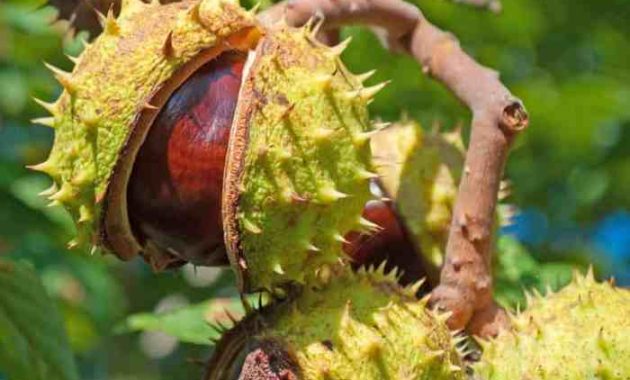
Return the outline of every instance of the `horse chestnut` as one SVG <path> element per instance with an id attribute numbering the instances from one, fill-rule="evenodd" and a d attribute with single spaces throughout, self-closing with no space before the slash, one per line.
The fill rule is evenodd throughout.
<path id="1" fill-rule="evenodd" d="M 233 0 L 195 0 L 165 4 L 126 0 L 118 17 L 102 15 L 103 33 L 78 57 L 72 74 L 53 69 L 65 90 L 56 103 L 42 103 L 53 115 L 38 122 L 55 127 L 55 142 L 48 161 L 34 167 L 51 175 L 55 185 L 46 193 L 53 202 L 63 205 L 76 221 L 78 236 L 73 245 L 95 245 L 128 260 L 140 254 L 157 270 L 189 261 L 197 264 L 210 265 L 225 263 L 224 249 L 244 291 L 272 287 L 291 281 L 308 281 L 322 265 L 334 263 L 345 256 L 342 247 L 347 233 L 373 227 L 372 223 L 361 217 L 364 204 L 373 197 L 369 189 L 373 174 L 369 142 L 374 130 L 368 118 L 367 103 L 384 86 L 364 87 L 365 75 L 354 76 L 343 66 L 339 57 L 347 42 L 331 48 L 318 42 L 309 28 L 292 28 L 284 24 L 265 27 Z"/>
<path id="2" fill-rule="evenodd" d="M 226 153 L 245 60 L 245 55 L 225 53 L 198 70 L 174 92 L 156 119 L 138 153 L 128 187 L 129 214 L 136 236 L 145 241 L 149 239 L 155 244 L 170 250 L 178 259 L 172 263 L 177 264 L 188 261 L 200 265 L 218 265 L 227 263 L 220 206 Z M 355 265 L 377 265 L 389 258 L 388 265 L 416 269 L 404 273 L 403 284 L 422 277 L 421 263 L 417 263 L 413 245 L 409 239 L 390 202 L 372 200 L 365 205 L 362 217 L 379 227 L 368 233 L 352 231 L 345 235 L 344 252 L 351 257 Z"/>

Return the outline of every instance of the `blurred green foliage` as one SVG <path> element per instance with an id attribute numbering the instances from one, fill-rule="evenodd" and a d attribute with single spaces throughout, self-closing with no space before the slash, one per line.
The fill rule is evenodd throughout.
<path id="1" fill-rule="evenodd" d="M 549 227 L 535 246 L 533 258 L 519 242 L 505 238 L 499 241 L 498 299 L 509 306 L 522 301 L 521 288 L 557 286 L 568 280 L 568 263 L 606 262 L 588 243 L 587 232 L 599 220 L 612 212 L 629 209 L 630 195 L 630 5 L 627 0 L 503 0 L 503 13 L 497 15 L 441 0 L 417 2 L 429 19 L 458 36 L 465 49 L 485 64 L 498 70 L 507 85 L 524 101 L 531 115 L 531 127 L 518 141 L 506 169 L 515 189 L 511 201 L 521 207 L 541 211 Z M 172 320 L 173 316 L 206 314 L 209 298 L 233 298 L 237 294 L 231 272 L 195 272 L 191 268 L 155 276 L 142 262 L 119 263 L 110 257 L 91 256 L 86 252 L 70 252 L 64 248 L 74 229 L 64 211 L 47 207 L 37 193 L 50 185 L 46 177 L 25 170 L 25 165 L 40 162 L 46 157 L 53 138 L 50 129 L 30 125 L 29 119 L 45 115 L 29 98 L 55 99 L 61 89 L 43 65 L 44 61 L 69 70 L 72 64 L 63 54 L 78 55 L 86 34 L 72 35 L 62 24 L 54 23 L 55 9 L 41 7 L 43 0 L 4 0 L 0 1 L 0 153 L 0 255 L 6 259 L 22 259 L 32 262 L 45 288 L 60 310 L 82 379 L 149 379 L 198 378 L 202 369 L 190 363 L 208 357 L 207 347 L 178 343 L 162 332 L 200 344 Z M 373 116 L 395 121 L 404 112 L 421 121 L 427 128 L 438 122 L 446 128 L 469 121 L 469 113 L 444 88 L 423 75 L 414 60 L 386 52 L 375 37 L 364 29 L 352 28 L 343 31 L 356 37 L 344 57 L 355 73 L 379 68 L 373 83 L 392 78 L 392 83 L 372 105 Z M 204 336 L 211 337 L 203 324 L 191 325 Z M 122 330 L 144 330 L 135 334 L 116 334 Z"/>
<path id="2" fill-rule="evenodd" d="M 11 379 L 56 380 L 79 380 L 78 374 L 73 355 L 67 340 L 60 315 L 46 293 L 37 273 L 30 264 L 0 260 L 0 366 Z"/>
<path id="3" fill-rule="evenodd" d="M 193 305 L 180 308 L 164 313 L 142 313 L 129 316 L 126 320 L 117 330 L 122 333 L 134 331 L 160 331 L 177 338 L 181 342 L 203 345 L 212 345 L 213 340 L 219 339 L 222 326 L 232 326 L 233 320 L 240 320 L 245 313 L 239 299 L 232 298 L 216 298 Z"/>
<path id="4" fill-rule="evenodd" d="M 559 261 L 555 262 L 542 262 L 533 258 L 529 252 L 518 241 L 506 236 L 502 236 L 497 243 L 497 250 L 501 254 L 496 258 L 495 274 L 495 297 L 500 304 L 512 310 L 523 309 L 526 304 L 525 291 L 537 291 L 543 294 L 550 290 L 556 290 L 568 284 L 576 267 L 571 263 Z"/>

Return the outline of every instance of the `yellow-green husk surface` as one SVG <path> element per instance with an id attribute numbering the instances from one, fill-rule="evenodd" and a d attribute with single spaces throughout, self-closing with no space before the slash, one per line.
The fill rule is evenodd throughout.
<path id="1" fill-rule="evenodd" d="M 361 218 L 361 211 L 370 197 L 369 180 L 375 176 L 370 167 L 371 158 L 369 142 L 372 127 L 368 118 L 367 105 L 371 98 L 383 86 L 363 87 L 362 77 L 348 73 L 339 56 L 346 44 L 331 48 L 317 42 L 310 28 L 292 28 L 280 23 L 267 31 L 257 49 L 241 91 L 228 151 L 224 212 L 228 249 L 234 267 L 238 268 L 241 288 L 246 291 L 267 288 L 295 281 L 302 283 L 309 281 L 322 265 L 336 262 L 343 254 L 341 248 L 344 234 L 352 230 L 362 231 L 373 226 Z"/>
<path id="2" fill-rule="evenodd" d="M 480 362 L 475 365 L 477 379 L 492 380 L 510 380 L 517 379 L 540 380 L 572 380 L 581 379 L 622 380 L 630 378 L 630 290 L 618 288 L 609 283 L 597 283 L 590 272 L 586 277 L 577 274 L 573 282 L 555 294 L 529 296 L 529 304 L 527 310 L 513 317 L 513 331 L 506 331 L 491 341 L 482 341 L 483 354 Z"/>
<path id="3" fill-rule="evenodd" d="M 121 15 L 116 19 L 112 13 L 101 17 L 105 31 L 75 59 L 76 65 L 71 73 L 52 68 L 64 89 L 59 99 L 53 103 L 41 103 L 51 113 L 51 117 L 36 120 L 55 129 L 54 145 L 47 161 L 33 167 L 50 175 L 54 181 L 53 187 L 44 193 L 54 203 L 63 205 L 70 213 L 77 226 L 78 236 L 70 245 L 109 243 L 107 234 L 121 235 L 120 247 L 114 247 L 115 252 L 127 259 L 142 249 L 132 237 L 126 216 L 125 189 L 137 149 L 142 142 L 147 128 L 151 121 L 176 85 L 174 78 L 181 82 L 190 71 L 224 50 L 240 48 L 236 40 L 229 47 L 224 44 L 235 35 L 255 25 L 253 16 L 239 7 L 237 2 L 228 0 L 189 0 L 161 6 L 157 1 L 146 3 L 139 0 L 123 0 Z M 112 219 L 109 231 L 103 231 L 103 218 L 109 209 L 121 216 Z"/>
<path id="4" fill-rule="evenodd" d="M 459 131 L 447 133 L 425 132 L 419 124 L 410 120 L 404 120 L 380 132 L 372 140 L 372 148 L 374 156 L 374 163 L 380 176 L 385 191 L 396 203 L 396 207 L 424 258 L 426 262 L 432 264 L 437 268 L 441 266 L 459 180 L 463 169 L 464 155 L 464 146 Z"/>
<path id="5" fill-rule="evenodd" d="M 457 380 L 466 378 L 464 370 L 451 333 L 444 323 L 446 316 L 437 314 L 426 307 L 426 301 L 415 299 L 415 293 L 419 284 L 405 288 L 398 286 L 395 273 L 384 274 L 382 268 L 375 271 L 361 271 L 355 274 L 349 270 L 332 273 L 326 285 L 305 287 L 303 292 L 294 299 L 263 309 L 255 325 L 263 328 L 256 332 L 249 326 L 236 326 L 249 340 L 275 342 L 286 351 L 286 355 L 295 361 L 303 380 L 341 379 L 350 380 L 407 379 Z M 217 355 L 225 354 L 227 342 L 221 342 L 217 349 Z M 238 338 L 228 332 L 226 336 L 237 342 Z M 256 345 L 242 343 L 244 347 Z M 249 316 L 248 320 L 251 324 L 254 320 Z M 222 362 L 215 359 L 214 363 Z"/>

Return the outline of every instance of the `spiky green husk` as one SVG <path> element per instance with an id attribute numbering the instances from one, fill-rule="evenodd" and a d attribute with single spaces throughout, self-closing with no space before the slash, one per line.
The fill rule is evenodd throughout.
<path id="1" fill-rule="evenodd" d="M 527 379 L 536 380 L 564 380 L 585 379 L 620 380 L 630 378 L 630 318 L 630 290 L 616 288 L 609 283 L 596 283 L 590 273 L 585 277 L 577 274 L 573 282 L 557 293 L 542 297 L 538 295 L 528 297 L 529 304 L 527 310 L 513 318 L 514 331 L 504 332 L 495 339 L 488 342 L 481 342 L 484 351 L 481 361 L 474 367 L 480 379 L 497 380 Z"/>
<path id="2" fill-rule="evenodd" d="M 386 192 L 397 202 L 397 209 L 426 260 L 437 267 L 441 266 L 456 193 L 463 166 L 464 156 L 464 146 L 459 132 L 443 133 L 425 133 L 419 124 L 412 121 L 402 121 L 381 132 L 373 139 L 372 147 L 377 168 Z"/>
<path id="3" fill-rule="evenodd" d="M 395 273 L 384 274 L 382 267 L 377 271 L 353 273 L 347 268 L 332 274 L 327 284 L 320 287 L 307 287 L 297 298 L 263 310 L 256 324 L 265 328 L 256 332 L 249 327 L 240 327 L 250 341 L 242 347 L 257 347 L 251 341 L 265 342 L 276 342 L 296 364 L 302 379 L 307 380 L 341 379 L 348 380 L 409 379 L 458 380 L 466 377 L 452 336 L 444 322 L 446 316 L 437 314 L 426 308 L 426 301 L 416 300 L 415 293 L 419 284 L 402 289 L 397 283 Z M 217 356 L 224 354 L 229 346 L 224 341 L 217 347 Z M 237 342 L 238 338 L 233 334 L 228 333 L 227 337 Z M 213 364 L 222 362 L 215 359 Z"/>
<path id="4" fill-rule="evenodd" d="M 205 51 L 227 49 L 218 45 L 231 35 L 254 24 L 254 18 L 231 0 L 190 0 L 168 5 L 160 5 L 158 1 L 148 4 L 138 0 L 123 1 L 121 14 L 117 20 L 112 14 L 100 17 L 105 31 L 93 44 L 86 47 L 71 74 L 52 69 L 65 90 L 60 98 L 53 104 L 43 104 L 53 116 L 45 123 L 55 128 L 55 143 L 47 161 L 33 167 L 49 174 L 54 179 L 54 186 L 48 193 L 51 200 L 64 206 L 70 213 L 77 224 L 78 236 L 72 244 L 97 243 L 96 232 L 101 226 L 100 216 L 108 199 L 108 190 L 114 171 L 129 171 L 137 148 L 128 144 L 136 124 L 155 113 L 154 97 L 178 72 L 184 65 Z M 126 221 L 121 220 L 116 228 L 129 229 Z M 120 159 L 130 161 L 126 168 L 119 163 Z M 137 146 L 141 143 L 143 136 L 136 136 Z M 123 203 L 112 207 L 125 207 Z"/>
<path id="5" fill-rule="evenodd" d="M 228 189 L 224 215 L 237 221 L 225 225 L 233 265 L 239 268 L 242 290 L 270 288 L 291 281 L 307 282 L 323 264 L 336 262 L 342 256 L 341 243 L 345 234 L 351 230 L 363 230 L 360 217 L 362 209 L 369 199 L 370 158 L 369 140 L 371 127 L 366 106 L 370 99 L 381 87 L 365 88 L 359 79 L 348 72 L 341 62 L 339 56 L 344 45 L 331 48 L 317 42 L 308 28 L 295 29 L 284 25 L 277 25 L 269 31 L 258 47 L 249 74 L 243 84 L 230 144 L 246 145 L 241 155 L 233 145 L 229 152 L 228 169 L 234 171 L 225 178 L 228 185 L 238 189 L 238 195 L 232 197 Z M 247 133 L 238 132 L 247 128 Z"/>

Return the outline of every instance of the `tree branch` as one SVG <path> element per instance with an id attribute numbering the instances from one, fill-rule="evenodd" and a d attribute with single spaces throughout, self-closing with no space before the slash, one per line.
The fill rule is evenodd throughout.
<path id="1" fill-rule="evenodd" d="M 475 334 L 492 335 L 508 321 L 492 300 L 492 283 L 491 260 L 493 248 L 492 234 L 494 224 L 498 190 L 509 148 L 515 135 L 528 125 L 528 116 L 520 100 L 516 99 L 500 81 L 497 73 L 480 65 L 462 51 L 456 39 L 425 20 L 420 23 L 413 33 L 410 45 L 411 53 L 423 66 L 423 71 L 445 84 L 461 101 L 469 107 L 473 114 L 471 138 L 466 157 L 464 173 L 461 180 L 446 250 L 446 258 L 439 285 L 433 292 L 433 303 L 453 313 L 449 321 L 450 326 L 455 329 L 464 328 L 468 323 Z"/>
<path id="2" fill-rule="evenodd" d="M 496 306 L 492 298 L 491 258 L 493 249 L 492 236 L 499 185 L 510 146 L 516 134 L 528 125 L 528 117 L 524 107 L 499 80 L 497 73 L 480 65 L 464 52 L 455 38 L 427 21 L 416 7 L 401 0 L 294 0 L 274 6 L 259 16 L 263 23 L 273 23 L 283 16 L 291 25 L 302 25 L 315 15 L 323 16 L 326 21 L 323 28 L 331 29 L 350 24 L 365 24 L 386 30 L 389 48 L 409 52 L 422 65 L 423 71 L 448 87 L 472 112 L 472 131 L 463 174 L 455 207 L 439 286 L 433 292 L 432 301 L 434 305 L 453 313 L 448 323 L 453 330 L 468 327 L 471 332 L 485 336 L 496 334 L 497 330 L 508 323 L 502 309 Z"/>

